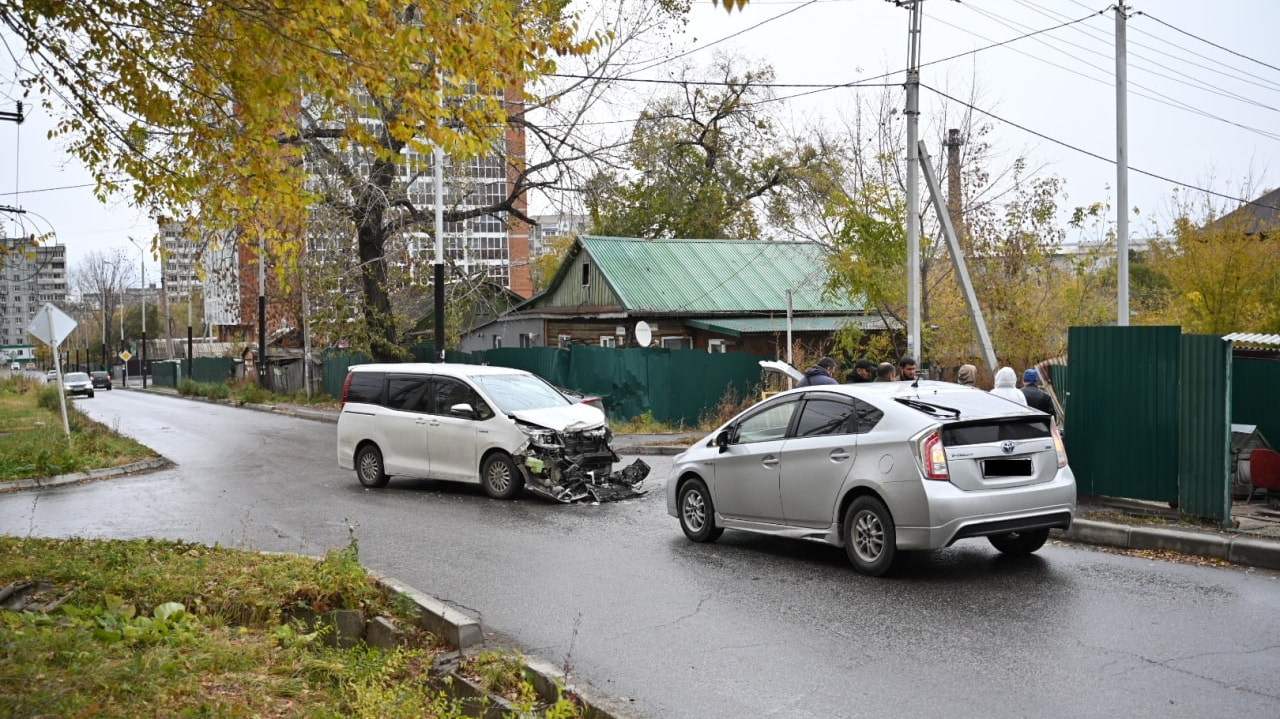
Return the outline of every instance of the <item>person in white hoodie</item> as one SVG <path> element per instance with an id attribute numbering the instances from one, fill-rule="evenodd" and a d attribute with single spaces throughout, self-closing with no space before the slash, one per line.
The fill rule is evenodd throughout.
<path id="1" fill-rule="evenodd" d="M 1026 397 L 1016 386 L 1016 372 L 1010 367 L 1006 366 L 999 369 L 995 375 L 994 386 L 991 393 L 1022 405 L 1027 405 Z"/>

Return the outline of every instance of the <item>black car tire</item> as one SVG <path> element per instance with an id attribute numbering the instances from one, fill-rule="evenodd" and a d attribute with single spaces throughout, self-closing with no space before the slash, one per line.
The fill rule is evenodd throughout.
<path id="1" fill-rule="evenodd" d="M 893 519 L 883 502 L 873 496 L 862 496 L 855 499 L 846 511 L 842 528 L 843 540 L 847 556 L 858 572 L 869 576 L 880 577 L 890 571 L 897 555 L 896 544 L 896 530 Z"/>
<path id="2" fill-rule="evenodd" d="M 387 484 L 389 477 L 386 473 L 382 455 L 377 446 L 372 444 L 366 444 L 357 451 L 354 462 L 357 477 L 361 484 L 368 488 L 381 488 Z"/>
<path id="3" fill-rule="evenodd" d="M 495 453 L 487 458 L 484 462 L 481 469 L 481 483 L 487 495 L 495 499 L 507 500 L 517 498 L 524 488 L 524 479 L 509 456 L 501 453 Z"/>
<path id="4" fill-rule="evenodd" d="M 690 479 L 680 489 L 678 503 L 679 520 L 682 530 L 691 541 L 702 543 L 715 542 L 723 533 L 724 529 L 715 525 L 715 514 L 713 501 L 706 485 L 701 479 Z"/>
<path id="5" fill-rule="evenodd" d="M 91 389 L 87 394 L 87 398 L 92 398 L 94 397 L 94 393 Z"/>
<path id="6" fill-rule="evenodd" d="M 1002 553 L 1013 555 L 1023 555 L 1030 554 L 1038 550 L 1046 541 L 1051 531 L 1047 528 L 1034 530 L 993 535 L 988 537 L 991 544 Z"/>

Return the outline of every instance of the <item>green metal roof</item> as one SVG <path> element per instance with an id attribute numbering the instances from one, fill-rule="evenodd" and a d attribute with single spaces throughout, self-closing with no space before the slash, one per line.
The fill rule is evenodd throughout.
<path id="1" fill-rule="evenodd" d="M 644 239 L 586 236 L 578 238 L 627 311 L 699 313 L 786 312 L 786 289 L 793 289 L 792 312 L 863 312 L 863 307 L 841 300 L 824 300 L 821 293 L 827 277 L 826 250 L 818 243 L 739 240 Z"/>
<path id="2" fill-rule="evenodd" d="M 741 318 L 702 318 L 685 320 L 684 324 L 688 326 L 737 337 L 743 334 L 768 333 L 785 333 L 787 328 L 787 317 L 783 314 L 769 317 Z M 884 324 L 879 318 L 864 316 L 836 316 L 824 316 L 792 317 L 792 332 L 832 332 L 847 325 L 854 325 L 862 329 L 886 329 Z"/>

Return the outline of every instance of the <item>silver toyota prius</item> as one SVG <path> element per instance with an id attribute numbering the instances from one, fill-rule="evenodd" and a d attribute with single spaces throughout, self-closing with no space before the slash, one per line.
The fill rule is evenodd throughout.
<path id="1" fill-rule="evenodd" d="M 1056 425 L 1051 416 L 969 386 L 924 381 L 808 386 L 777 394 L 749 408 L 676 457 L 667 487 L 667 508 L 694 542 L 713 542 L 728 528 L 792 538 L 812 539 L 843 547 L 857 571 L 877 577 L 889 572 L 900 550 L 929 550 L 948 546 L 960 539 L 985 536 L 1001 553 L 1026 554 L 1041 548 L 1052 528 L 1069 528 L 1075 513 L 1076 486 Z"/>

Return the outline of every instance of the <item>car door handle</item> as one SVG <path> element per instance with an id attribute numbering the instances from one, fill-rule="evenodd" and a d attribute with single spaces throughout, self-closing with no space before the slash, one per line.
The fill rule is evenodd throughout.
<path id="1" fill-rule="evenodd" d="M 840 462 L 847 460 L 850 456 L 848 453 L 841 449 L 837 449 L 830 452 L 830 457 L 833 461 Z"/>
<path id="2" fill-rule="evenodd" d="M 779 464 L 779 459 L 774 456 L 770 455 L 765 457 L 761 460 L 762 465 L 766 467 L 773 467 Z"/>

